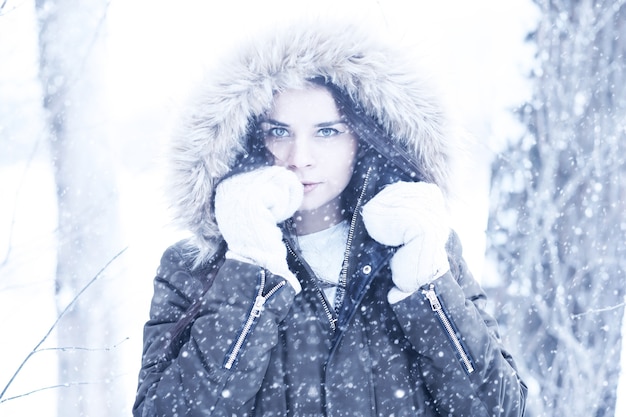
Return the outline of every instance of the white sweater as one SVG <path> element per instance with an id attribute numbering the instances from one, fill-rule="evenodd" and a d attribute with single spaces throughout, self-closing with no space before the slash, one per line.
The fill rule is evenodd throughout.
<path id="1" fill-rule="evenodd" d="M 349 230 L 349 226 L 347 220 L 321 231 L 306 235 L 298 236 L 298 241 L 302 255 L 317 276 L 321 287 L 330 303 L 334 305 L 336 292 L 346 247 Z"/>

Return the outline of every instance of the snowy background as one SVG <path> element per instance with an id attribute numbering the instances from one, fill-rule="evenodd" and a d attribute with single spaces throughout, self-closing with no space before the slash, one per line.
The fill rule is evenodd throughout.
<path id="1" fill-rule="evenodd" d="M 111 311 L 115 311 L 123 337 L 117 345 L 93 348 L 116 350 L 122 358 L 115 366 L 116 381 L 127 394 L 111 407 L 111 415 L 130 415 L 140 360 L 142 326 L 147 317 L 154 273 L 163 250 L 182 235 L 170 227 L 161 190 L 163 148 L 180 104 L 207 67 L 244 37 L 279 20 L 291 19 L 300 15 L 347 16 L 368 22 L 372 29 L 399 39 L 423 58 L 421 64 L 434 73 L 453 117 L 466 131 L 468 140 L 466 160 L 458 166 L 458 192 L 452 206 L 455 226 L 464 242 L 466 256 L 475 275 L 483 277 L 484 230 L 486 226 L 490 161 L 507 140 L 518 137 L 521 129 L 510 112 L 530 96 L 530 88 L 525 79 L 534 53 L 523 39 L 534 26 L 537 15 L 530 1 L 452 0 L 406 2 L 397 0 L 316 1 L 312 4 L 278 0 L 217 2 L 186 0 L 175 3 L 158 0 L 110 1 L 105 24 L 107 51 L 104 70 L 108 81 L 102 87 L 107 97 L 106 114 L 102 121 L 115 157 L 119 200 L 125 250 L 120 273 L 108 283 L 122 289 Z M 57 319 L 54 296 L 56 201 L 48 147 L 41 133 L 43 118 L 37 72 L 37 31 L 33 3 L 26 1 L 7 1 L 0 19 L 0 260 L 0 391 Z M 0 416 L 36 415 L 43 417 L 56 415 L 56 396 L 62 388 L 39 391 L 19 398 L 21 394 L 56 384 L 56 352 L 50 349 L 31 356 L 0 402 Z M 55 347 L 53 332 L 44 346 Z"/>

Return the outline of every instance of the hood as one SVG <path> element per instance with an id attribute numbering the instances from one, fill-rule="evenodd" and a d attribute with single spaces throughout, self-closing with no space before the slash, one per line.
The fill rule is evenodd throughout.
<path id="1" fill-rule="evenodd" d="M 427 78 L 423 77 L 404 52 L 374 39 L 361 28 L 352 24 L 322 24 L 317 22 L 290 26 L 259 37 L 238 49 L 229 59 L 219 61 L 219 68 L 209 73 L 184 111 L 168 153 L 170 168 L 168 190 L 174 217 L 179 225 L 193 233 L 193 246 L 198 250 L 201 262 L 209 254 L 220 235 L 214 217 L 212 200 L 215 186 L 233 167 L 238 157 L 244 154 L 251 120 L 269 110 L 275 93 L 293 88 L 302 88 L 308 79 L 323 77 L 338 87 L 380 125 L 395 142 L 396 149 L 402 149 L 403 157 L 419 167 L 423 177 L 447 190 L 450 165 L 450 146 L 447 122 L 441 105 Z"/>

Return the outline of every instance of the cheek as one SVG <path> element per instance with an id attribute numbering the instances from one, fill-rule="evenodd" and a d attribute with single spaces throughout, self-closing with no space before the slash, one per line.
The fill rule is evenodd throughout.
<path id="1" fill-rule="evenodd" d="M 345 186 L 352 176 L 356 160 L 356 146 L 346 146 L 339 150 L 335 150 L 333 160 L 335 169 L 334 170 L 337 181 Z"/>
<path id="2" fill-rule="evenodd" d="M 357 143 L 355 139 L 352 139 L 349 143 L 345 144 L 344 148 L 339 152 L 341 161 L 342 164 L 351 174 L 356 163 Z"/>
<path id="3" fill-rule="evenodd" d="M 285 144 L 278 144 L 267 141 L 265 141 L 265 146 L 267 150 L 273 158 L 273 164 L 277 166 L 286 166 L 285 159 L 286 161 L 286 155 L 288 151 L 286 148 Z"/>

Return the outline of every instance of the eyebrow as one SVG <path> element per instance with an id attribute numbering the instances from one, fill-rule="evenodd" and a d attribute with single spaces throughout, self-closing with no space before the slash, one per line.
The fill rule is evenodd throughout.
<path id="1" fill-rule="evenodd" d="M 314 125 L 317 127 L 325 127 L 332 126 L 338 124 L 346 124 L 346 122 L 340 119 L 341 120 L 334 121 L 324 122 Z"/>
<path id="2" fill-rule="evenodd" d="M 340 119 L 335 121 L 322 122 L 314 125 L 316 127 L 327 127 L 332 126 L 338 124 L 347 124 L 344 120 Z M 289 125 L 285 123 L 272 119 L 264 119 L 260 121 L 262 122 L 260 123 L 266 123 L 277 126 L 282 127 L 289 127 Z"/>
<path id="3" fill-rule="evenodd" d="M 288 127 L 289 125 L 285 123 L 283 123 L 273 119 L 263 119 L 259 122 L 264 123 L 266 123 L 271 124 L 277 126 L 284 127 Z"/>

